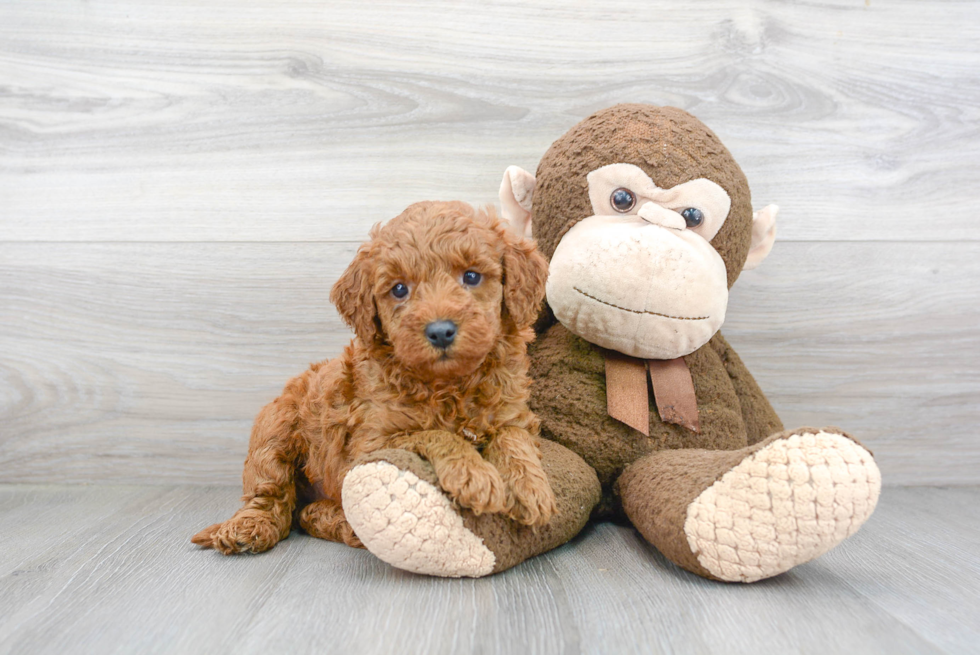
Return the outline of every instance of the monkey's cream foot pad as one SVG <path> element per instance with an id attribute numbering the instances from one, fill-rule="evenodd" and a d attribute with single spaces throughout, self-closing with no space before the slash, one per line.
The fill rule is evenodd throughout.
<path id="1" fill-rule="evenodd" d="M 496 558 L 479 537 L 466 528 L 451 502 L 441 490 L 410 472 L 382 460 L 355 466 L 345 477 L 342 492 L 342 500 L 346 518 L 366 548 L 380 559 L 397 568 L 417 573 L 445 577 L 482 577 L 492 572 Z"/>
<path id="2" fill-rule="evenodd" d="M 856 442 L 841 434 L 819 431 L 815 433 L 794 434 L 775 441 L 750 455 L 697 497 L 688 507 L 684 529 L 689 545 L 703 567 L 720 580 L 750 582 L 776 575 L 823 554 L 857 531 L 874 510 L 880 492 L 881 476 L 871 454 Z"/>

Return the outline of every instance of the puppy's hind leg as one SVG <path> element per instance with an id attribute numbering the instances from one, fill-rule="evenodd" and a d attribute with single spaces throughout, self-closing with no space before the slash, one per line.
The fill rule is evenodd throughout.
<path id="1" fill-rule="evenodd" d="M 294 432 L 296 410 L 295 405 L 280 397 L 261 411 L 253 427 L 248 455 L 243 472 L 243 506 L 230 519 L 202 530 L 190 540 L 194 543 L 207 548 L 213 548 L 227 555 L 243 552 L 259 553 L 268 550 L 289 534 L 296 501 L 295 474 L 295 461 L 298 454 Z"/>
<path id="2" fill-rule="evenodd" d="M 353 547 L 363 548 L 363 545 L 347 521 L 341 504 L 331 499 L 320 499 L 305 506 L 300 512 L 299 521 L 302 528 L 312 536 L 326 540 L 340 542 Z"/>

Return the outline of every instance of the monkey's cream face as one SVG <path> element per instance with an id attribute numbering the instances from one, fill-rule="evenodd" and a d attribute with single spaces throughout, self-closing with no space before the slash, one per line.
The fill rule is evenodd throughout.
<path id="1" fill-rule="evenodd" d="M 547 286 L 547 299 L 557 319 L 572 332 L 597 345 L 643 359 L 671 359 L 691 353 L 707 343 L 723 324 L 728 300 L 727 274 L 724 261 L 710 243 L 728 216 L 732 201 L 722 187 L 706 179 L 696 179 L 668 189 L 660 189 L 640 167 L 620 162 L 594 170 L 588 175 L 589 193 L 594 215 L 576 224 L 564 235 L 553 254 Z"/>

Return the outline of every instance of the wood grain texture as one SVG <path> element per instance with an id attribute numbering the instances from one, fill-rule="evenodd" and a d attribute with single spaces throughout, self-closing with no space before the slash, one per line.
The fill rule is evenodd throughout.
<path id="1" fill-rule="evenodd" d="M 975 547 L 980 521 L 980 489 L 887 489 L 876 514 L 858 534 L 824 557 L 776 578 L 750 585 L 712 583 L 671 566 L 630 528 L 607 524 L 594 525 L 570 544 L 497 576 L 478 580 L 444 580 L 395 571 L 366 552 L 296 533 L 265 555 L 227 557 L 192 547 L 187 538 L 199 527 L 229 515 L 237 506 L 236 494 L 229 488 L 69 486 L 0 486 L 0 521 L 16 530 L 0 532 L 0 653 L 266 653 L 270 652 L 441 653 L 766 653 L 973 653 L 980 637 L 974 617 L 980 609 L 980 558 Z"/>
<path id="2" fill-rule="evenodd" d="M 66 0 L 9 0 L 0 4 L 0 482 L 237 483 L 253 415 L 309 362 L 336 354 L 349 337 L 327 301 L 327 291 L 371 226 L 424 197 L 494 202 L 501 173 L 511 163 L 533 170 L 550 142 L 591 111 L 626 100 L 688 108 L 716 130 L 746 171 L 758 204 L 780 203 L 779 242 L 771 259 L 736 285 L 725 331 L 789 425 L 839 423 L 874 448 L 888 484 L 980 484 L 980 311 L 980 2 L 827 0 L 809 3 L 707 0 L 682 7 L 661 0 L 392 2 L 277 0 L 146 3 Z"/>
<path id="3" fill-rule="evenodd" d="M 323 241 L 360 239 L 372 223 L 392 217 L 411 201 L 433 197 L 493 203 L 504 167 L 514 163 L 533 170 L 550 143 L 589 112 L 626 100 L 675 105 L 690 110 L 717 131 L 746 171 L 759 206 L 775 201 L 783 207 L 781 237 L 787 240 L 979 240 L 980 231 L 980 4 L 953 0 L 836 0 L 807 3 L 707 0 L 682 7 L 664 0 L 400 2 L 227 1 L 153 3 L 10 0 L 0 6 L 0 191 L 4 206 L 0 240 L 165 241 Z M 931 220 L 942 207 L 956 209 L 950 220 Z"/>
<path id="4" fill-rule="evenodd" d="M 330 287 L 353 254 L 353 246 L 339 244 L 6 244 L 0 252 L 0 401 L 0 481 L 238 483 L 252 417 L 311 362 L 337 355 L 351 336 L 326 298 Z M 875 451 L 887 484 L 968 484 L 980 481 L 980 454 L 975 441 L 980 417 L 980 244 L 780 243 L 763 267 L 744 276 L 733 290 L 726 333 L 789 426 L 837 424 L 854 433 Z"/>

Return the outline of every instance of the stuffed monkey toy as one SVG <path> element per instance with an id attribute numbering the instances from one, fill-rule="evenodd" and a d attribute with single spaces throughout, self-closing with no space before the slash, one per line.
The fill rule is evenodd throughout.
<path id="1" fill-rule="evenodd" d="M 401 453 L 374 455 L 386 468 L 354 467 L 344 485 L 344 507 L 351 524 L 368 549 L 394 565 L 422 573 L 477 576 L 501 570 L 571 539 L 588 518 L 627 518 L 654 547 L 678 566 L 709 579 L 749 582 L 777 575 L 824 553 L 855 532 L 873 512 L 880 490 L 880 474 L 871 453 L 849 434 L 832 427 L 786 430 L 742 361 L 721 334 L 730 289 L 742 271 L 759 265 L 774 242 L 776 208 L 771 205 L 753 214 L 747 180 L 728 150 L 703 123 L 680 109 L 627 103 L 594 113 L 557 140 L 541 160 L 535 177 L 515 166 L 506 170 L 500 191 L 502 210 L 516 233 L 533 238 L 550 263 L 545 309 L 537 324 L 538 339 L 530 346 L 532 386 L 531 409 L 538 415 L 546 444 L 541 457 L 562 511 L 545 528 L 534 531 L 493 515 L 474 517 L 453 506 L 432 484 L 435 480 L 425 462 Z M 434 501 L 432 507 L 414 504 L 418 486 Z M 401 539 L 409 534 L 443 535 L 443 539 Z"/>

